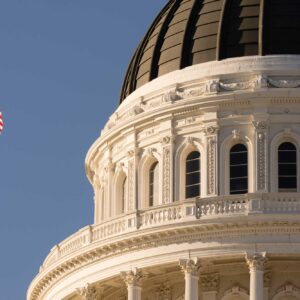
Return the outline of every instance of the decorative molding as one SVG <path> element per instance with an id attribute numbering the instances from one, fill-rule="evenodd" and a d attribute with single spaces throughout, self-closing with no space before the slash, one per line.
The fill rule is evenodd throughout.
<path id="1" fill-rule="evenodd" d="M 277 79 L 277 80 L 273 78 L 269 77 L 267 77 L 268 82 L 270 85 L 271 86 L 277 88 L 296 88 L 300 87 L 300 80 L 290 79 Z"/>
<path id="2" fill-rule="evenodd" d="M 245 255 L 246 261 L 251 272 L 252 271 L 264 271 L 265 265 L 266 264 L 268 260 L 266 256 L 266 252 L 262 252 L 264 253 L 251 253 L 253 254 L 248 253 Z"/>
<path id="3" fill-rule="evenodd" d="M 243 296 L 243 299 L 248 299 L 249 294 L 248 291 L 242 288 L 238 285 L 235 285 L 230 289 L 225 292 L 223 297 L 221 298 L 222 300 L 226 299 L 230 300 L 232 296 Z"/>
<path id="4" fill-rule="evenodd" d="M 134 206 L 135 195 L 134 191 L 135 185 L 135 158 L 131 158 L 128 162 L 128 209 L 129 211 L 133 211 L 135 207 Z"/>
<path id="5" fill-rule="evenodd" d="M 162 138 L 161 137 L 160 141 L 162 145 L 168 145 L 174 142 L 175 141 L 175 137 L 173 136 L 166 136 Z"/>
<path id="6" fill-rule="evenodd" d="M 291 296 L 292 298 L 295 297 L 295 299 L 300 299 L 300 289 L 296 288 L 292 283 L 287 282 L 284 286 L 278 289 L 275 296 L 274 296 L 272 300 L 278 300 L 283 299 L 284 296 Z"/>
<path id="7" fill-rule="evenodd" d="M 264 283 L 264 287 L 268 288 L 269 286 L 270 288 L 271 277 L 272 273 L 271 270 L 265 270 L 264 273 L 264 279 L 263 277 Z"/>
<path id="8" fill-rule="evenodd" d="M 204 132 L 206 136 L 208 136 L 217 135 L 219 131 L 219 129 L 220 129 L 218 125 L 209 125 L 211 126 L 204 127 Z"/>
<path id="9" fill-rule="evenodd" d="M 300 234 L 300 222 L 293 221 L 287 222 L 286 220 L 283 222 L 277 221 L 265 223 L 265 221 L 242 224 L 231 222 L 230 224 L 226 223 L 213 224 L 209 225 L 200 224 L 198 228 L 194 226 L 194 221 L 192 227 L 188 227 L 171 229 L 156 233 L 151 233 L 151 239 L 147 236 L 147 232 L 144 237 L 139 234 L 137 237 L 131 236 L 122 239 L 122 243 L 117 241 L 95 247 L 93 250 L 86 250 L 86 243 L 81 253 L 67 259 L 63 259 L 60 263 L 55 259 L 56 264 L 55 268 L 50 267 L 43 268 L 42 274 L 40 274 L 30 293 L 30 300 L 38 300 L 52 286 L 63 277 L 97 261 L 117 255 L 133 252 L 144 249 L 162 246 L 177 243 L 196 242 L 200 240 L 204 242 L 212 239 L 218 239 L 233 236 L 245 237 L 249 235 L 253 235 L 253 231 L 257 234 Z M 60 255 L 58 259 L 62 258 Z"/>
<path id="10" fill-rule="evenodd" d="M 221 90 L 221 85 L 219 79 L 213 79 L 215 80 L 211 80 L 207 82 L 206 81 L 205 90 L 205 94 L 207 95 L 214 94 L 218 94 Z"/>
<path id="11" fill-rule="evenodd" d="M 208 176 L 207 180 L 208 188 L 207 192 L 209 196 L 210 195 L 216 194 L 216 164 L 217 140 L 216 136 L 214 137 L 208 137 L 207 144 L 208 149 L 207 150 L 207 154 Z"/>
<path id="12" fill-rule="evenodd" d="M 232 132 L 232 138 L 235 140 L 239 140 L 241 138 L 240 129 L 234 129 Z"/>
<path id="13" fill-rule="evenodd" d="M 253 121 L 252 123 L 256 131 L 263 131 L 267 130 L 269 125 L 267 121 Z"/>
<path id="14" fill-rule="evenodd" d="M 88 282 L 87 285 L 85 287 L 76 289 L 76 294 L 81 297 L 82 300 L 102 300 L 103 298 L 103 288 L 90 285 Z"/>
<path id="15" fill-rule="evenodd" d="M 143 279 L 147 278 L 147 274 L 136 268 L 135 268 L 132 270 L 124 272 L 121 272 L 121 276 L 127 287 L 131 285 L 140 287 Z"/>
<path id="16" fill-rule="evenodd" d="M 201 264 L 199 258 L 194 258 L 196 259 L 180 259 L 179 261 L 179 265 L 184 274 L 186 274 L 187 273 L 197 277 L 199 276 L 199 273 L 201 268 Z"/>
<path id="17" fill-rule="evenodd" d="M 205 292 L 212 291 L 218 291 L 219 283 L 220 281 L 219 274 L 215 273 L 211 274 L 200 275 L 200 281 L 201 291 Z"/>
<path id="18" fill-rule="evenodd" d="M 156 299 L 159 300 L 172 300 L 172 289 L 169 283 L 170 282 L 167 282 L 163 283 L 157 288 L 156 293 Z"/>

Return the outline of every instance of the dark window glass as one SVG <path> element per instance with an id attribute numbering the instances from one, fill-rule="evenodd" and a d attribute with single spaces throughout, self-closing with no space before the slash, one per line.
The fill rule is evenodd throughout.
<path id="1" fill-rule="evenodd" d="M 236 144 L 231 148 L 230 153 L 230 194 L 243 194 L 248 192 L 248 152 L 246 146 L 242 144 Z"/>
<path id="2" fill-rule="evenodd" d="M 149 207 L 151 207 L 155 204 L 154 203 L 158 201 L 158 196 L 159 196 L 158 192 L 158 188 L 159 184 L 158 179 L 159 174 L 158 171 L 158 162 L 154 162 L 150 169 L 149 178 Z"/>
<path id="3" fill-rule="evenodd" d="M 192 151 L 188 156 L 186 160 L 186 198 L 188 198 L 195 197 L 200 195 L 200 186 L 201 186 L 200 182 L 201 178 L 200 173 L 200 153 L 197 151 Z"/>
<path id="4" fill-rule="evenodd" d="M 284 192 L 284 191 L 291 192 L 297 192 L 297 151 L 295 145 L 289 142 L 285 142 L 280 145 L 278 149 L 278 185 L 279 191 Z"/>

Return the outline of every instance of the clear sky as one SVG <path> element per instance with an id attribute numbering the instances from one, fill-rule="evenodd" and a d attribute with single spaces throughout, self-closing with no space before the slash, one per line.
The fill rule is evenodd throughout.
<path id="1" fill-rule="evenodd" d="M 157 13 L 167 0 L 119 0 L 115 1 L 95 0 L 0 0 L 0 110 L 3 114 L 5 125 L 4 133 L 0 136 L 0 198 L 1 202 L 0 217 L 0 300 L 24 300 L 28 286 L 33 277 L 37 274 L 39 266 L 53 246 L 82 227 L 93 222 L 93 192 L 85 176 L 84 167 L 84 160 L 86 152 L 117 105 L 122 82 L 127 66 L 135 48 Z"/>

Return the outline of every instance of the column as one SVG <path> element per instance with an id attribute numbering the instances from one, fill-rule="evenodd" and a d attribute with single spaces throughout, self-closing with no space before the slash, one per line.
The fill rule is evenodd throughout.
<path id="1" fill-rule="evenodd" d="M 250 275 L 250 300 L 263 300 L 264 298 L 264 268 L 267 261 L 266 253 L 265 252 L 263 253 L 246 254 L 246 261 L 249 267 Z"/>
<path id="2" fill-rule="evenodd" d="M 199 278 L 200 262 L 198 258 L 196 259 L 180 259 L 179 264 L 185 276 L 185 300 L 198 300 L 199 298 L 199 293 L 198 288 Z"/>
<path id="3" fill-rule="evenodd" d="M 121 272 L 121 276 L 125 283 L 127 287 L 128 293 L 128 300 L 141 300 L 141 290 L 142 292 L 141 286 L 141 282 L 146 276 L 146 275 L 136 268 L 132 270 L 125 272 Z"/>

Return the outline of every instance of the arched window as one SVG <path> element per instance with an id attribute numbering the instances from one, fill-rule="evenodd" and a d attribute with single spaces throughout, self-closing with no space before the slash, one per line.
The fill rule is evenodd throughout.
<path id="1" fill-rule="evenodd" d="M 230 194 L 243 194 L 248 193 L 248 152 L 246 146 L 242 144 L 236 144 L 231 148 L 230 153 Z"/>
<path id="2" fill-rule="evenodd" d="M 295 145 L 289 142 L 283 142 L 278 148 L 278 190 L 281 192 L 297 192 L 297 151 Z"/>
<path id="3" fill-rule="evenodd" d="M 155 204 L 158 204 L 159 194 L 159 165 L 157 161 L 152 164 L 152 165 L 149 172 L 149 207 L 151 207 Z"/>
<path id="4" fill-rule="evenodd" d="M 126 205 L 128 197 L 128 183 L 127 176 L 126 176 L 123 181 L 122 186 L 121 204 L 121 213 L 124 213 L 126 208 Z"/>
<path id="5" fill-rule="evenodd" d="M 197 151 L 193 151 L 187 156 L 186 163 L 186 198 L 190 198 L 194 197 L 199 196 L 201 191 L 200 174 L 200 153 Z"/>

